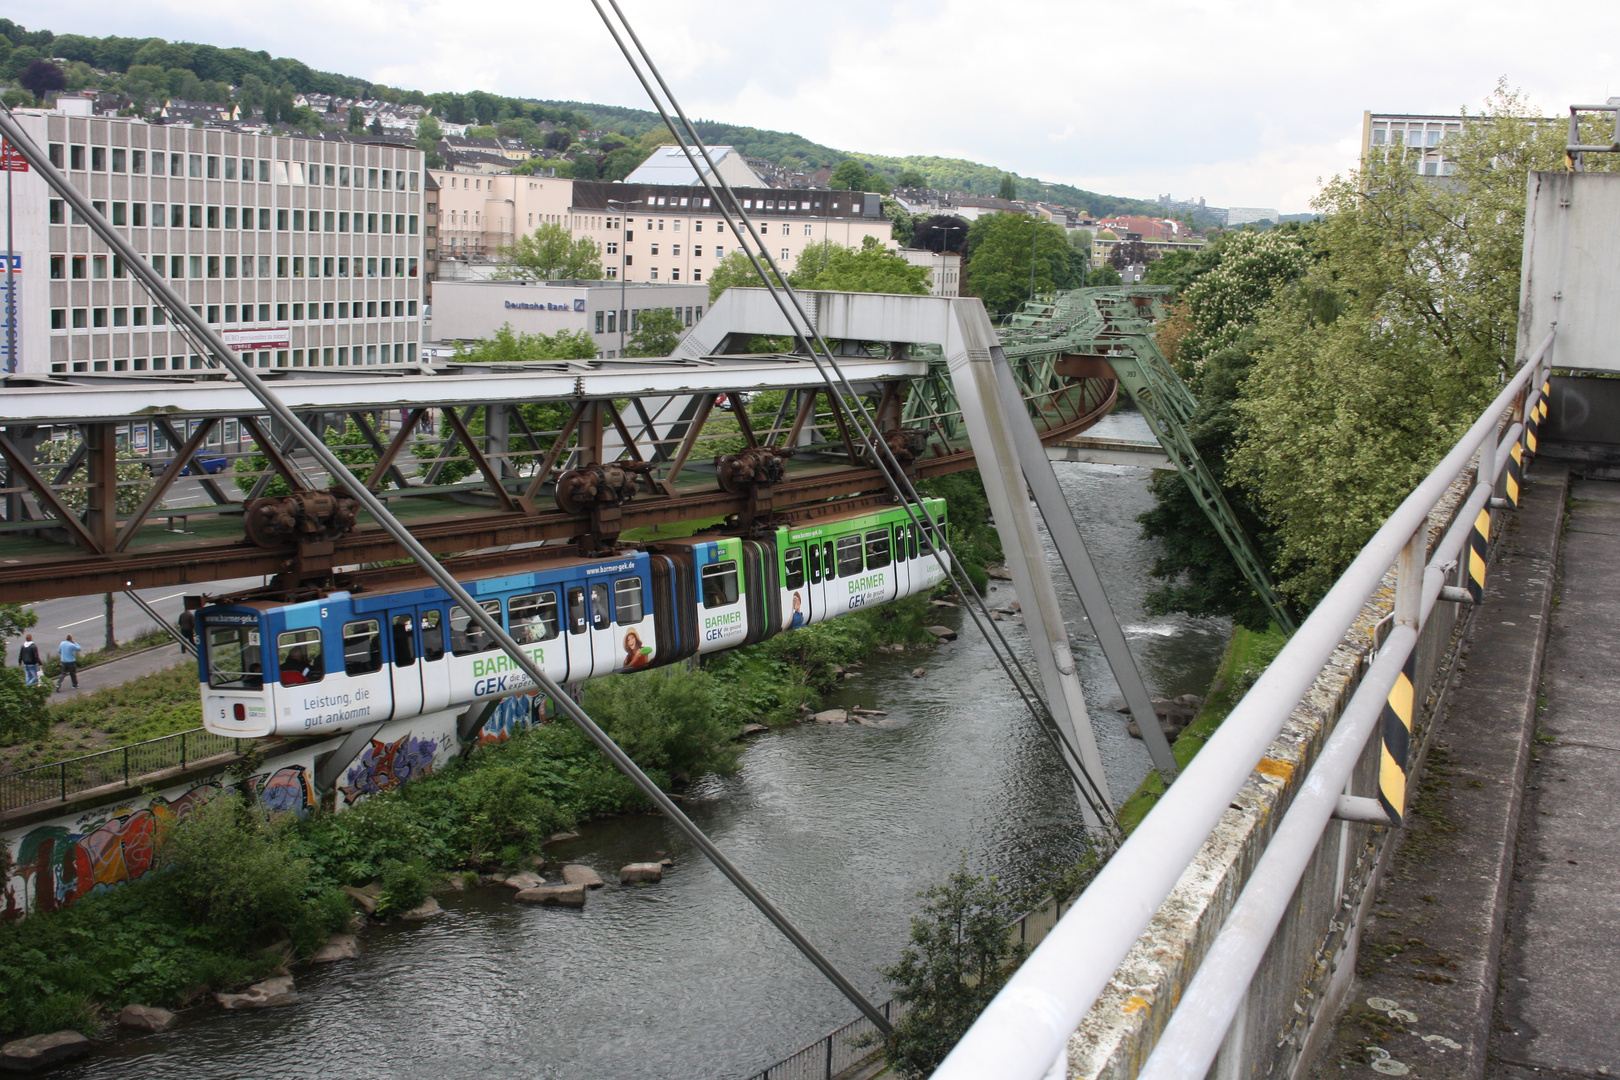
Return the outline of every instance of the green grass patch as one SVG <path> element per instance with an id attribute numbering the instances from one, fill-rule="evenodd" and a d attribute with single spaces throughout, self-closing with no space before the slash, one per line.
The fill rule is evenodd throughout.
<path id="1" fill-rule="evenodd" d="M 10 771 L 46 764 L 201 727 L 201 704 L 196 664 L 189 660 L 171 668 L 49 706 L 50 728 L 46 738 L 23 742 L 0 751 L 0 771 Z"/>
<path id="2" fill-rule="evenodd" d="M 1199 713 L 1172 745 L 1172 752 L 1179 768 L 1186 767 L 1287 642 L 1288 636 L 1273 624 L 1263 634 L 1240 626 L 1235 628 Z M 1138 788 L 1122 806 L 1118 815 L 1122 829 L 1128 836 L 1166 792 L 1166 786 L 1156 770 L 1150 770 Z"/>

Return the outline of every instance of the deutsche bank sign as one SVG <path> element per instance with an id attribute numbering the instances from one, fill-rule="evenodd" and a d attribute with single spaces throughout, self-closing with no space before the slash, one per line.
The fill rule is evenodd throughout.
<path id="1" fill-rule="evenodd" d="M 503 306 L 507 309 L 515 309 L 545 311 L 580 312 L 586 312 L 586 302 L 584 298 L 574 298 L 571 305 L 564 303 L 536 302 L 521 302 L 505 301 Z"/>

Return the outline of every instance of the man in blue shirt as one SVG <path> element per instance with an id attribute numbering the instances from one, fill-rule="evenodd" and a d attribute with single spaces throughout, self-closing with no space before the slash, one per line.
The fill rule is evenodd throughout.
<path id="1" fill-rule="evenodd" d="M 71 678 L 73 688 L 79 688 L 77 677 L 77 660 L 83 649 L 74 640 L 72 635 L 67 635 L 65 639 L 58 647 L 59 657 L 61 664 L 61 672 L 57 680 L 55 689 L 60 692 L 64 680 Z"/>

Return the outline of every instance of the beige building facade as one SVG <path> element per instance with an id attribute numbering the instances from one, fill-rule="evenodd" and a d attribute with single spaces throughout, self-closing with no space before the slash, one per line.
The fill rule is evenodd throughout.
<path id="1" fill-rule="evenodd" d="M 587 236 L 600 245 L 606 279 L 666 283 L 703 283 L 726 256 L 739 249 L 736 239 L 702 187 L 601 182 L 517 175 L 482 176 L 435 170 L 432 175 L 438 186 L 437 254 L 440 260 L 495 260 L 498 249 L 546 224 L 560 225 L 574 237 Z M 827 241 L 858 248 L 869 235 L 892 249 L 896 247 L 878 195 L 847 191 L 734 188 L 771 256 L 789 270 L 806 246 Z"/>

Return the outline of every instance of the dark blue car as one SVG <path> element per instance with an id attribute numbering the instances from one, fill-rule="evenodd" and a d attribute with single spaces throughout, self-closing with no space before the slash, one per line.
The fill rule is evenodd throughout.
<path id="1" fill-rule="evenodd" d="M 199 464 L 203 473 L 216 474 L 226 470 L 229 461 L 226 456 L 217 452 L 199 451 L 181 471 L 180 476 L 197 475 Z M 155 477 L 160 476 L 169 467 L 170 461 L 152 461 L 149 466 L 149 473 Z"/>

